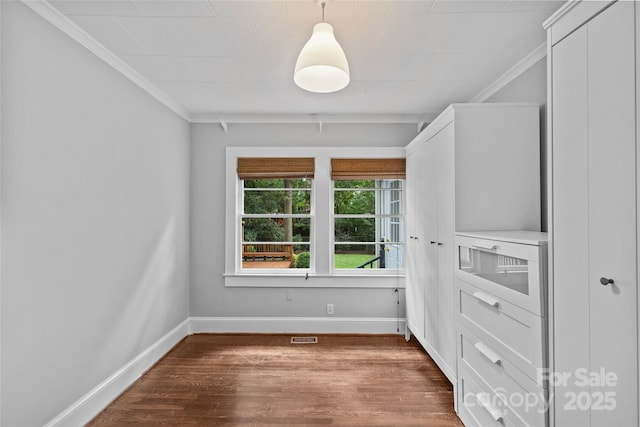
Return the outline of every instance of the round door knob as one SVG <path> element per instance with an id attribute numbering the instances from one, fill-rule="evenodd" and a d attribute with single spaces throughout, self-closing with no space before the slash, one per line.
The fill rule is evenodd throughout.
<path id="1" fill-rule="evenodd" d="M 612 279 L 610 279 L 603 277 L 600 278 L 600 283 L 605 286 L 610 284 L 614 284 L 614 280 Z"/>

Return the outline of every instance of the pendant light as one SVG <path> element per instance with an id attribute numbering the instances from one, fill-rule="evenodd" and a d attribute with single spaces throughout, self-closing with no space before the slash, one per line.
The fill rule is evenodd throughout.
<path id="1" fill-rule="evenodd" d="M 342 48 L 335 38 L 333 32 L 333 27 L 329 24 L 324 22 L 324 13 L 325 3 L 322 1 L 322 22 L 314 26 L 312 35 L 300 52 L 295 66 L 294 81 L 299 87 L 308 91 L 318 93 L 329 93 L 338 91 L 346 87 L 350 81 L 349 69 L 346 56 Z"/>

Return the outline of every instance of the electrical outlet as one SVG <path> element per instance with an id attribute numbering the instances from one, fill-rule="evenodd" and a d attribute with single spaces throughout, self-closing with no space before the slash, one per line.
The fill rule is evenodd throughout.
<path id="1" fill-rule="evenodd" d="M 326 309 L 327 315 L 333 315 L 334 313 L 334 305 L 332 304 L 327 304 Z"/>
<path id="2" fill-rule="evenodd" d="M 287 301 L 293 301 L 294 297 L 293 295 L 293 291 L 292 289 L 288 289 L 286 292 L 286 297 Z"/>

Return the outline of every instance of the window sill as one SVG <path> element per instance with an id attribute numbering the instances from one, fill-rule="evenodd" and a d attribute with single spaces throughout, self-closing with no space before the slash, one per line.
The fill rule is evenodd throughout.
<path id="1" fill-rule="evenodd" d="M 296 275 L 271 273 L 273 274 L 225 274 L 224 279 L 225 287 L 263 287 L 286 288 L 388 288 L 392 289 L 405 287 L 405 274 L 391 275 L 368 275 L 362 274 L 358 275 L 350 274 L 318 275 L 310 275 L 306 278 L 305 274 Z"/>

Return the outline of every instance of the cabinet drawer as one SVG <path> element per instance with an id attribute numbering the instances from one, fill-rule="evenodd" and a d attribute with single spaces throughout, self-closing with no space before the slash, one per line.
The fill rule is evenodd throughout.
<path id="1" fill-rule="evenodd" d="M 504 299 L 537 315 L 544 316 L 545 312 L 544 298 L 546 294 L 545 284 L 546 268 L 546 247 L 488 239 L 484 239 L 457 235 L 456 240 L 457 251 L 456 258 L 456 277 Z"/>
<path id="2" fill-rule="evenodd" d="M 466 427 L 507 427 L 516 426 L 520 427 L 528 425 L 519 418 L 503 400 L 489 389 L 473 374 L 463 366 L 459 366 L 458 371 L 459 415 Z M 541 427 L 537 424 L 531 427 Z"/>
<path id="3" fill-rule="evenodd" d="M 536 426 L 544 426 L 546 421 L 547 397 L 545 389 L 539 386 L 531 379 L 526 376 L 521 372 L 502 355 L 465 328 L 459 324 L 458 329 L 459 346 L 458 351 L 458 360 L 459 366 L 463 366 L 466 370 L 471 371 L 495 394 L 501 396 L 510 407 L 527 425 Z"/>
<path id="4" fill-rule="evenodd" d="M 540 369 L 546 367 L 546 356 L 544 352 L 544 344 L 546 337 L 543 325 L 543 318 L 537 316 L 498 297 L 456 278 L 456 316 L 458 323 L 473 333 L 480 339 L 497 352 L 539 385 L 543 386 L 542 380 L 538 374 Z"/>

